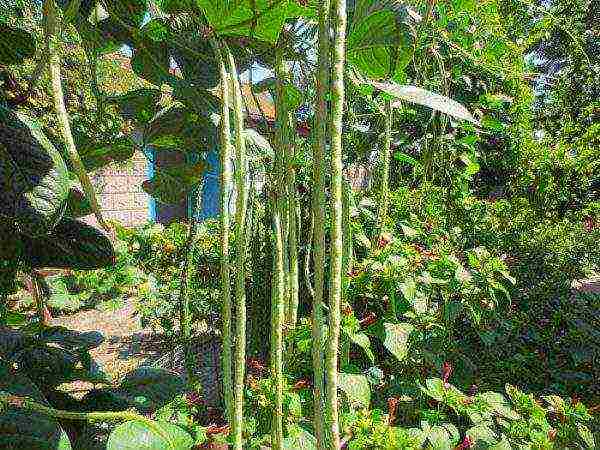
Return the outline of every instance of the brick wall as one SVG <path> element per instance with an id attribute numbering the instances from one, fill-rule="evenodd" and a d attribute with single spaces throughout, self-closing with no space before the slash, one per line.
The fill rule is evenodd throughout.
<path id="1" fill-rule="evenodd" d="M 149 197 L 142 189 L 142 183 L 147 177 L 147 167 L 148 161 L 142 153 L 136 153 L 133 159 L 124 164 L 110 165 L 95 174 L 92 178 L 104 216 L 105 220 L 117 220 L 125 226 L 134 226 L 147 222 L 149 215 Z M 93 216 L 89 216 L 86 221 L 91 224 L 96 224 L 96 220 Z"/>

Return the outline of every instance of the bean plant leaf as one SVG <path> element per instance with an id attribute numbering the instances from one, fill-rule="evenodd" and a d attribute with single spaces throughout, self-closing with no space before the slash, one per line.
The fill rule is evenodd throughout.
<path id="1" fill-rule="evenodd" d="M 224 0 L 216 2 L 212 0 L 198 0 L 197 2 L 203 10 L 210 25 L 219 36 L 237 36 L 252 37 L 272 43 L 276 43 L 285 21 L 290 18 L 312 15 L 310 8 L 304 8 L 295 0 Z"/>
<path id="2" fill-rule="evenodd" d="M 194 444 L 193 438 L 185 431 L 179 427 L 173 424 L 165 422 L 153 422 L 150 424 L 146 422 L 136 421 L 130 421 L 117 426 L 110 435 L 107 443 L 106 450 L 189 450 Z"/>
<path id="3" fill-rule="evenodd" d="M 65 212 L 65 216 L 76 219 L 79 218 L 84 217 L 93 213 L 93 211 L 90 203 L 83 192 L 78 187 L 72 187 L 69 192 L 67 200 L 67 207 Z"/>
<path id="4" fill-rule="evenodd" d="M 131 68 L 139 77 L 157 86 L 159 86 L 165 82 L 169 81 L 172 77 L 169 71 L 170 65 L 170 57 L 168 47 L 163 42 L 154 42 L 150 40 L 144 40 L 135 50 L 131 62 Z"/>
<path id="5" fill-rule="evenodd" d="M 407 23 L 408 15 L 405 7 L 401 2 L 385 0 L 357 0 L 352 17 L 349 21 L 347 43 L 347 61 L 356 69 L 365 75 L 375 79 L 390 78 L 396 73 L 404 69 L 410 61 L 414 52 L 414 39 Z"/>
<path id="6" fill-rule="evenodd" d="M 185 391 L 186 387 L 181 377 L 174 373 L 163 369 L 148 367 L 141 367 L 126 376 L 117 388 L 109 388 L 92 391 L 84 398 L 85 402 L 95 407 L 110 410 L 121 410 L 133 407 L 143 413 L 153 412 L 167 404 Z"/>
<path id="7" fill-rule="evenodd" d="M 101 345 L 104 340 L 103 335 L 99 332 L 96 331 L 82 332 L 72 330 L 59 326 L 45 328 L 38 337 L 42 342 L 55 344 L 65 348 L 74 349 L 83 349 L 90 350 L 96 348 Z"/>
<path id="8" fill-rule="evenodd" d="M 397 84 L 389 82 L 387 83 L 372 81 L 368 82 L 377 89 L 397 99 L 424 106 L 448 115 L 460 120 L 464 120 L 472 123 L 478 125 L 479 123 L 471 114 L 468 109 L 458 102 L 447 97 L 415 86 Z M 399 106 L 399 102 L 392 105 Z"/>
<path id="9" fill-rule="evenodd" d="M 408 352 L 410 335 L 414 330 L 414 326 L 408 323 L 400 323 L 396 324 L 392 323 L 383 323 L 384 335 L 383 343 L 386 349 L 388 350 L 400 361 L 404 360 L 407 356 Z"/>
<path id="10" fill-rule="evenodd" d="M 371 393 L 370 386 L 367 377 L 359 374 L 339 373 L 339 381 L 338 385 L 340 390 L 345 394 L 351 404 L 356 404 L 366 408 L 370 405 Z"/>
<path id="11" fill-rule="evenodd" d="M 186 152 L 197 150 L 210 150 L 216 138 L 217 130 L 216 126 L 208 115 L 201 115 L 187 108 L 177 105 L 173 105 L 160 111 L 148 126 L 144 138 L 145 144 L 151 146 L 156 149 L 163 149 L 178 150 Z"/>
<path id="12" fill-rule="evenodd" d="M 177 204 L 181 202 L 201 180 L 206 168 L 206 164 L 202 161 L 192 165 L 183 164 L 175 167 L 170 167 L 158 169 L 152 179 L 143 182 L 142 187 L 147 193 L 163 203 L 170 204 Z"/>
<path id="13" fill-rule="evenodd" d="M 125 119 L 132 120 L 136 123 L 141 125 L 151 121 L 158 111 L 158 105 L 161 95 L 160 90 L 156 89 L 143 88 L 134 90 L 123 95 L 110 97 L 105 100 L 109 103 L 117 105 L 120 113 Z"/>
<path id="14" fill-rule="evenodd" d="M 21 231 L 33 236 L 43 234 L 51 230 L 63 215 L 70 186 L 67 168 L 63 159 L 38 126 L 32 122 L 25 116 L 0 107 L 0 215 L 15 221 Z"/>
<path id="15" fill-rule="evenodd" d="M 0 448 L 10 450 L 71 450 L 72 447 L 67 436 L 56 420 L 44 414 L 27 410 L 8 407 L 0 412 Z M 49 405 L 37 387 L 33 384 L 29 378 L 0 361 L 0 391 L 18 396 L 27 397 L 43 404 Z"/>
<path id="16" fill-rule="evenodd" d="M 24 30 L 10 26 L 0 21 L 0 34 L 2 37 L 0 40 L 0 65 L 8 65 L 21 64 L 25 59 L 30 58 L 35 54 L 36 44 L 34 36 L 28 32 Z"/>
<path id="17" fill-rule="evenodd" d="M 129 137 L 124 137 L 115 139 L 110 142 L 89 144 L 79 150 L 82 163 L 87 171 L 95 171 L 115 162 L 124 162 L 132 158 L 135 152 L 135 145 Z"/>
<path id="18" fill-rule="evenodd" d="M 25 259 L 28 265 L 33 268 L 70 268 L 82 270 L 101 268 L 111 266 L 116 258 L 113 246 L 109 238 L 97 229 L 80 221 L 65 218 L 58 224 L 50 234 L 34 238 L 24 235 L 20 238 L 24 241 Z"/>
<path id="19" fill-rule="evenodd" d="M 104 0 L 101 4 L 106 7 L 106 9 L 109 15 L 116 17 L 122 22 L 131 27 L 139 27 L 142 23 L 144 19 L 148 4 L 148 0 Z"/>

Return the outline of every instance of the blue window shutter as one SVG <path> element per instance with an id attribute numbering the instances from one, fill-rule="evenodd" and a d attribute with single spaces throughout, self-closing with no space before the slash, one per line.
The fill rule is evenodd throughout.
<path id="1" fill-rule="evenodd" d="M 198 193 L 197 189 L 201 189 L 200 198 L 200 204 L 198 205 L 197 220 L 202 221 L 211 218 L 219 217 L 220 211 L 220 164 L 218 151 L 212 150 L 206 154 L 206 161 L 208 167 L 204 175 L 202 185 L 193 190 L 188 201 L 188 216 L 191 217 L 193 203 Z"/>
<path id="2" fill-rule="evenodd" d="M 155 170 L 154 165 L 154 158 L 155 154 L 153 150 L 147 147 L 144 152 L 146 155 L 148 160 L 147 167 L 147 179 L 152 179 L 154 175 Z M 152 196 L 148 194 L 148 219 L 153 222 L 157 222 L 157 215 L 156 200 Z"/>

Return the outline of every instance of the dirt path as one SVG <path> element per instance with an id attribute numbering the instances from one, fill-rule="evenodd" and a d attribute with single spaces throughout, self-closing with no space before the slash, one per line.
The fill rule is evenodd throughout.
<path id="1" fill-rule="evenodd" d="M 95 361 L 100 364 L 103 370 L 115 379 L 119 378 L 134 369 L 147 359 L 153 359 L 165 351 L 161 349 L 161 336 L 153 333 L 151 330 L 142 328 L 139 318 L 135 314 L 133 299 L 124 300 L 123 308 L 115 310 L 102 310 L 92 309 L 78 312 L 74 314 L 57 317 L 52 320 L 52 324 L 63 326 L 73 330 L 82 331 L 97 331 L 103 334 L 105 340 L 101 345 L 90 352 Z"/>

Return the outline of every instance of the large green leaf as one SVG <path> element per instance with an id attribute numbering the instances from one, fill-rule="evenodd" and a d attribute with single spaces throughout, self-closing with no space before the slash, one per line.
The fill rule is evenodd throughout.
<path id="1" fill-rule="evenodd" d="M 186 386 L 181 377 L 174 373 L 163 369 L 148 367 L 141 367 L 126 376 L 118 388 L 109 388 L 91 391 L 83 400 L 93 408 L 105 410 L 121 410 L 133 407 L 139 411 L 145 413 L 153 412 L 170 402 L 186 390 Z"/>
<path id="2" fill-rule="evenodd" d="M 168 48 L 166 44 L 162 42 L 154 42 L 150 40 L 144 40 L 136 47 L 131 60 L 131 65 L 132 69 L 138 76 L 151 83 L 158 86 L 168 81 L 173 77 L 170 73 L 170 58 Z"/>
<path id="3" fill-rule="evenodd" d="M 0 36 L 3 36 L 0 40 L 0 65 L 6 65 L 21 64 L 25 59 L 30 58 L 35 54 L 36 45 L 34 37 L 28 32 L 24 30 L 10 26 L 4 23 L 0 20 Z"/>
<path id="4" fill-rule="evenodd" d="M 383 345 L 400 361 L 404 360 L 408 353 L 410 335 L 414 329 L 414 326 L 408 323 L 400 323 L 396 324 L 392 323 L 383 323 Z"/>
<path id="5" fill-rule="evenodd" d="M 67 436 L 56 420 L 44 414 L 10 407 L 0 412 L 0 447 L 4 450 L 71 450 L 71 445 Z M 34 400 L 47 405 L 46 401 L 39 390 L 27 377 L 0 361 L 0 390 L 13 395 L 32 398 Z"/>
<path id="6" fill-rule="evenodd" d="M 144 142 L 156 149 L 163 149 L 178 150 L 186 152 L 190 152 L 198 150 L 210 150 L 214 144 L 216 138 L 217 130 L 216 126 L 208 116 L 202 115 L 181 106 L 174 105 L 174 106 L 166 108 L 159 112 L 147 128 L 144 137 Z"/>
<path id="7" fill-rule="evenodd" d="M 339 373 L 339 380 L 338 384 L 339 388 L 346 396 L 351 404 L 356 404 L 365 407 L 369 407 L 371 396 L 370 386 L 367 377 L 363 375 L 346 373 Z"/>
<path id="8" fill-rule="evenodd" d="M 108 98 L 107 102 L 117 105 L 120 113 L 124 118 L 131 120 L 140 125 L 144 125 L 152 119 L 159 109 L 158 103 L 159 103 L 161 96 L 160 90 L 156 89 L 140 88 L 122 95 Z"/>
<path id="9" fill-rule="evenodd" d="M 108 237 L 95 228 L 82 222 L 76 220 L 64 218 L 50 234 L 35 238 L 23 235 L 22 239 L 25 247 L 25 258 L 28 265 L 34 268 L 42 268 L 46 267 L 57 268 L 71 268 L 80 270 L 101 268 L 113 265 L 116 257 L 113 246 Z"/>
<path id="10" fill-rule="evenodd" d="M 148 2 L 147 0 L 104 0 L 102 4 L 110 15 L 116 18 L 131 27 L 139 27 L 142 23 L 147 10 Z"/>
<path id="11" fill-rule="evenodd" d="M 72 187 L 69 192 L 67 203 L 67 208 L 65 212 L 65 216 L 76 219 L 79 218 L 84 217 L 93 213 L 90 202 L 82 191 L 76 187 Z"/>
<path id="12" fill-rule="evenodd" d="M 94 171 L 102 168 L 112 163 L 119 162 L 124 162 L 132 158 L 135 152 L 135 146 L 129 137 L 123 137 L 104 143 L 96 143 L 90 144 L 80 149 L 79 153 L 83 163 L 87 171 Z"/>
<path id="13" fill-rule="evenodd" d="M 276 43 L 286 19 L 302 16 L 312 15 L 311 9 L 302 7 L 298 1 L 294 0 L 223 0 L 218 2 L 211 0 L 197 0 L 198 4 L 204 11 L 209 23 L 219 36 L 239 36 L 252 37 L 272 43 Z"/>
<path id="14" fill-rule="evenodd" d="M 414 39 L 406 22 L 407 18 L 406 8 L 402 2 L 391 0 L 358 0 L 348 26 L 347 49 L 347 59 L 350 65 L 369 77 L 377 79 L 393 77 L 395 73 L 404 69 L 412 57 L 414 50 Z"/>
<path id="15" fill-rule="evenodd" d="M 43 234 L 52 229 L 62 216 L 65 209 L 70 183 L 65 163 L 59 153 L 44 135 L 39 127 L 21 114 L 0 107 L 0 215 L 16 221 L 21 231 L 32 236 Z"/>
<path id="16" fill-rule="evenodd" d="M 158 169 L 152 179 L 144 181 L 142 185 L 144 191 L 161 202 L 169 204 L 177 204 L 181 202 L 201 180 L 206 168 L 205 163 L 200 162 L 193 165 L 184 164 L 177 166 Z"/>
<path id="17" fill-rule="evenodd" d="M 188 450 L 193 447 L 194 441 L 189 434 L 174 424 L 163 422 L 153 422 L 151 425 L 145 422 L 135 421 L 129 421 L 116 427 L 110 435 L 107 443 L 106 450 Z"/>
<path id="18" fill-rule="evenodd" d="M 474 124 L 478 125 L 479 123 L 472 115 L 467 108 L 458 102 L 447 97 L 415 86 L 401 85 L 394 83 L 384 83 L 373 81 L 368 82 L 374 87 L 397 99 L 424 106 L 448 115 L 460 120 L 465 120 Z"/>

